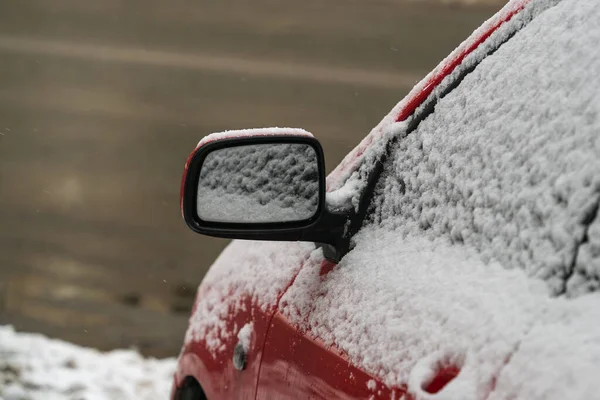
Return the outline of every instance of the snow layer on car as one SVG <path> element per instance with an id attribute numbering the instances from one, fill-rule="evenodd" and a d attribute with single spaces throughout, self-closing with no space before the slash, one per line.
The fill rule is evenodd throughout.
<path id="1" fill-rule="evenodd" d="M 0 399 L 9 400 L 29 399 L 34 400 L 69 400 L 86 399 L 109 400 L 131 400 L 135 399 L 158 400 L 168 399 L 176 363 L 174 358 L 162 360 L 146 359 L 134 350 L 119 350 L 103 353 L 94 349 L 82 348 L 66 342 L 50 339 L 38 334 L 17 333 L 10 326 L 0 326 Z"/>
<path id="2" fill-rule="evenodd" d="M 589 226 L 583 236 L 582 243 L 579 248 L 577 254 L 574 267 L 573 274 L 567 283 L 567 293 L 572 296 L 576 296 L 588 292 L 594 292 L 599 291 L 600 287 L 600 218 L 598 218 L 598 208 L 599 203 L 596 203 L 596 209 L 589 215 L 595 215 L 595 218 Z"/>
<path id="3" fill-rule="evenodd" d="M 265 144 L 245 145 L 215 150 L 206 156 L 200 172 L 197 197 L 197 206 L 199 217 L 206 221 L 229 222 L 272 222 L 295 221 L 308 219 L 316 213 L 318 207 L 319 189 L 319 175 L 316 152 L 310 145 L 286 142 L 285 144 Z"/>
<path id="4" fill-rule="evenodd" d="M 227 317 L 246 307 L 244 300 L 251 299 L 254 304 L 266 312 L 274 308 L 280 296 L 300 269 L 307 256 L 314 247 L 313 243 L 288 243 L 245 241 L 233 241 L 222 253 L 221 253 L 204 278 L 198 290 L 196 303 L 190 319 L 189 327 L 186 333 L 185 344 L 197 341 L 204 341 L 208 350 L 215 356 L 224 349 L 224 340 L 238 333 L 229 330 L 226 323 Z"/>
<path id="5" fill-rule="evenodd" d="M 553 300 L 529 332 L 521 341 L 497 380 L 496 387 L 489 400 L 513 399 L 528 399 L 533 400 L 560 399 L 585 400 L 598 398 L 598 369 L 600 365 L 600 307 L 600 294 L 595 293 L 574 299 L 557 298 Z"/>
<path id="6" fill-rule="evenodd" d="M 572 273 L 577 250 L 583 240 L 586 227 L 595 216 L 600 199 L 600 81 L 597 74 L 600 69 L 600 26 L 598 22 L 600 3 L 588 0 L 566 1 L 544 12 L 465 77 L 460 86 L 439 101 L 434 111 L 415 131 L 399 141 L 394 149 L 393 162 L 387 167 L 375 213 L 377 221 L 404 235 L 421 230 L 429 237 L 448 237 L 453 241 L 467 244 L 481 252 L 485 260 L 497 259 L 508 268 L 522 268 L 530 275 L 546 280 L 554 294 L 575 289 L 577 285 L 565 285 Z"/>
<path id="7" fill-rule="evenodd" d="M 371 227 L 358 234 L 356 247 L 326 276 L 320 276 L 321 252 L 316 250 L 281 301 L 282 313 L 310 334 L 320 338 L 328 345 L 334 345 L 345 353 L 350 361 L 383 380 L 386 385 L 393 387 L 421 380 L 426 371 L 438 362 L 458 365 L 462 369 L 454 385 L 466 386 L 468 390 L 457 397 L 464 400 L 482 398 L 491 383 L 490 378 L 498 373 L 519 339 L 526 334 L 536 314 L 547 299 L 545 289 L 541 283 L 525 279 L 521 270 L 509 271 L 497 264 L 485 265 L 474 252 L 459 246 L 452 246 L 442 241 L 434 243 L 423 237 L 402 237 L 393 232 Z M 420 393 L 419 388 L 428 382 L 419 382 L 411 391 Z"/>
<path id="8" fill-rule="evenodd" d="M 486 263 L 475 250 L 443 239 L 431 240 L 421 235 L 401 236 L 384 228 L 371 226 L 358 233 L 356 247 L 329 274 L 321 275 L 322 252 L 314 251 L 292 286 L 281 299 L 281 310 L 287 318 L 304 330 L 341 350 L 349 360 L 391 387 L 405 386 L 418 399 L 483 399 L 492 393 L 503 399 L 507 393 L 523 399 L 586 399 L 591 397 L 563 396 L 571 387 L 574 394 L 588 393 L 596 384 L 596 374 L 600 351 L 600 330 L 597 324 L 599 295 L 594 294 L 574 300 L 550 297 L 545 285 L 538 280 L 527 278 L 521 269 L 508 270 L 496 262 Z M 460 370 L 458 376 L 436 395 L 423 391 L 440 366 L 457 366 Z M 525 364 L 524 372 L 531 370 L 533 375 L 519 374 L 513 363 Z M 544 374 L 550 367 L 556 372 Z"/>
<path id="9" fill-rule="evenodd" d="M 198 147 L 211 142 L 219 140 L 238 138 L 254 136 L 266 136 L 289 135 L 313 137 L 311 133 L 302 129 L 296 128 L 287 128 L 272 127 L 268 128 L 254 128 L 250 129 L 234 130 L 212 133 L 202 138 L 199 142 L 197 146 Z"/>

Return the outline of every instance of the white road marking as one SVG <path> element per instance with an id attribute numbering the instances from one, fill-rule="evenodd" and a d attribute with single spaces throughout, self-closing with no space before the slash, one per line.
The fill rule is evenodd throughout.
<path id="1" fill-rule="evenodd" d="M 411 89 L 422 77 L 414 74 L 371 71 L 357 69 L 295 63 L 263 59 L 259 60 L 230 56 L 186 53 L 81 43 L 77 43 L 40 38 L 0 35 L 0 51 L 27 54 L 35 54 L 107 62 L 140 64 L 160 67 L 179 68 L 193 70 L 229 73 L 262 77 L 271 77 L 347 85 L 353 85 L 389 89 Z"/>

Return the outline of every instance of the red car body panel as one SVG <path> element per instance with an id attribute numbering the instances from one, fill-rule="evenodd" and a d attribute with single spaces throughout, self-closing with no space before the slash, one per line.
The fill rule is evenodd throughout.
<path id="1" fill-rule="evenodd" d="M 400 390 L 390 389 L 370 375 L 350 364 L 344 354 L 332 346 L 327 346 L 318 339 L 308 337 L 287 321 L 282 314 L 276 313 L 271 323 L 263 354 L 260 374 L 258 383 L 257 398 L 262 400 L 282 398 L 287 399 L 299 397 L 309 399 L 340 399 L 347 400 L 354 399 L 383 398 L 388 399 L 393 398 L 400 399 Z M 370 389 L 368 384 L 370 380 L 374 384 L 375 389 Z"/>
<path id="2" fill-rule="evenodd" d="M 256 394 L 256 384 L 259 374 L 263 350 L 272 312 L 266 312 L 255 306 L 250 298 L 244 300 L 245 306 L 243 311 L 230 314 L 226 322 L 228 330 L 236 333 L 239 328 L 252 321 L 253 325 L 252 344 L 247 355 L 246 367 L 242 372 L 233 367 L 233 350 L 238 341 L 236 336 L 228 337 L 224 342 L 227 349 L 215 357 L 208 351 L 204 341 L 192 341 L 182 349 L 175 378 L 176 383 L 179 387 L 187 376 L 192 376 L 200 382 L 205 393 L 209 399 L 254 399 Z"/>
<path id="3" fill-rule="evenodd" d="M 202 340 L 190 342 L 182 349 L 175 378 L 175 385 L 179 387 L 187 376 L 193 376 L 202 386 L 208 399 L 282 399 L 296 398 L 317 399 L 411 399 L 403 387 L 391 388 L 350 363 L 342 352 L 303 332 L 288 322 L 284 316 L 277 312 L 277 307 L 264 311 L 252 299 L 246 298 L 244 310 L 230 313 L 225 322 L 231 332 L 237 332 L 245 323 L 254 322 L 252 344 L 249 350 L 246 370 L 238 371 L 233 367 L 232 356 L 237 339 L 234 335 L 224 342 L 226 349 L 215 356 L 208 351 L 206 345 Z M 484 30 L 462 45 L 403 100 L 394 120 L 402 121 L 408 118 L 427 98 L 440 83 L 472 52 L 505 22 L 521 11 L 530 0 L 522 0 L 514 3 L 513 8 L 500 15 Z M 377 136 L 374 132 L 362 141 L 330 175 L 336 175 L 355 167 L 361 155 Z M 449 366 L 439 371 L 424 390 L 435 394 L 459 373 L 459 369 Z M 327 274 L 335 265 L 325 261 L 321 267 L 321 274 Z M 186 163 L 182 181 L 182 192 L 187 172 L 188 163 Z M 288 287 L 293 283 L 295 277 L 291 277 Z M 195 149 L 188 160 L 195 154 Z M 283 296 L 285 289 L 279 296 Z"/>

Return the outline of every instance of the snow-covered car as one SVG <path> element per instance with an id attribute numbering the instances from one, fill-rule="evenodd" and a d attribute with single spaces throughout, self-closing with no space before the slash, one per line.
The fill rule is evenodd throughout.
<path id="1" fill-rule="evenodd" d="M 200 285 L 174 379 L 173 399 L 474 399 L 599 399 L 600 366 L 600 85 L 600 3 L 596 0 L 513 0 L 477 30 L 410 92 L 325 180 L 322 149 L 313 135 L 298 129 L 264 129 L 218 133 L 204 137 L 187 162 L 182 184 L 182 213 L 187 224 L 198 233 L 253 241 L 234 240 L 220 255 Z"/>

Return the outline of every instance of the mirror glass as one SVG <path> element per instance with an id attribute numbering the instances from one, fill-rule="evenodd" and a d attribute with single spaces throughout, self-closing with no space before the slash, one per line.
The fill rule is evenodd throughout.
<path id="1" fill-rule="evenodd" d="M 312 146 L 299 143 L 283 143 L 281 144 L 262 144 L 242 145 L 215 150 L 207 155 L 200 169 L 197 196 L 197 211 L 199 219 L 212 222 L 243 223 L 266 223 L 299 221 L 306 220 L 314 216 L 318 210 L 319 192 L 319 166 L 316 152 Z"/>

